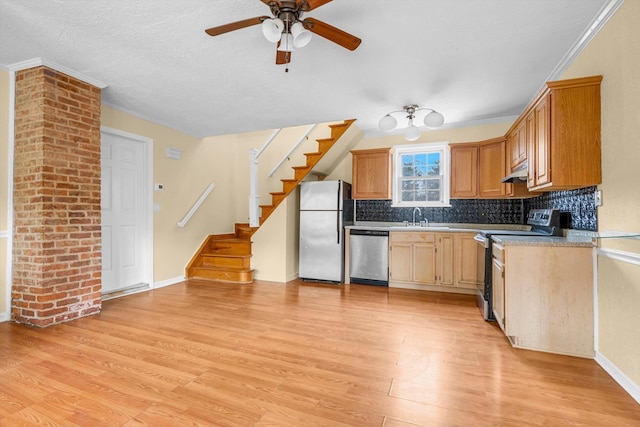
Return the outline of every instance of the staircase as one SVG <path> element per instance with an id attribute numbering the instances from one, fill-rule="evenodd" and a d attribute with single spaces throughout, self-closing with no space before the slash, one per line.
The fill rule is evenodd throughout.
<path id="1" fill-rule="evenodd" d="M 251 252 L 251 236 L 259 227 L 251 227 L 245 223 L 235 223 L 233 233 L 214 235 L 209 235 L 205 240 L 186 268 L 185 275 L 187 279 L 199 279 L 244 284 L 253 282 L 253 271 L 250 266 Z M 294 177 L 290 179 L 282 179 L 282 191 L 270 193 L 272 199 L 270 205 L 260 205 L 261 210 L 260 225 L 264 223 L 277 207 L 298 185 L 311 171 L 320 160 L 334 145 L 352 124 L 356 120 L 346 120 L 342 123 L 329 125 L 332 135 L 328 138 L 317 139 L 318 145 L 318 152 L 305 153 L 306 161 L 305 166 L 293 166 Z"/>

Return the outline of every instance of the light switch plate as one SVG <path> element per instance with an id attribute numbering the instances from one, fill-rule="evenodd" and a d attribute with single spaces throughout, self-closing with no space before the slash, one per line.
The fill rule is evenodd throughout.
<path id="1" fill-rule="evenodd" d="M 596 190 L 594 194 L 594 203 L 596 207 L 602 206 L 602 190 Z"/>

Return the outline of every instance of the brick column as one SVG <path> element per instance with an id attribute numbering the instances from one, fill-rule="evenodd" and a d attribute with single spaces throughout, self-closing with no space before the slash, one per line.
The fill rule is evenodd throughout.
<path id="1" fill-rule="evenodd" d="M 101 212 L 100 123 L 101 89 L 46 67 L 42 66 L 16 72 L 14 187 L 13 272 L 12 285 L 12 319 L 18 322 L 43 327 L 99 312 L 101 308 Z"/>

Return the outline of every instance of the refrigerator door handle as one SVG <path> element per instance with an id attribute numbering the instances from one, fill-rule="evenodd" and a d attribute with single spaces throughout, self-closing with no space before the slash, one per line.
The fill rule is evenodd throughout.
<path id="1" fill-rule="evenodd" d="M 337 233 L 337 244 L 340 244 L 340 217 L 342 213 L 340 209 L 341 197 L 341 189 L 342 181 L 338 181 L 337 198 L 337 203 L 336 207 L 337 211 L 336 229 Z"/>

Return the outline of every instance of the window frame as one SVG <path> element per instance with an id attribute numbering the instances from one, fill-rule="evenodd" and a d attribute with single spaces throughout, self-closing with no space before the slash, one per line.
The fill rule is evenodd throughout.
<path id="1" fill-rule="evenodd" d="M 393 151 L 392 193 L 392 207 L 450 207 L 450 152 L 448 142 L 437 142 L 433 143 L 421 143 L 408 145 L 394 146 Z M 440 175 L 441 179 L 440 200 L 436 201 L 416 201 L 406 202 L 401 200 L 402 191 L 401 188 L 402 170 L 401 159 L 403 155 L 410 154 L 429 154 L 435 152 L 440 153 Z"/>

